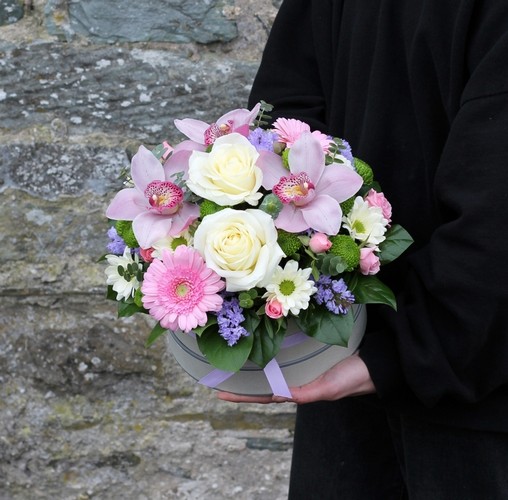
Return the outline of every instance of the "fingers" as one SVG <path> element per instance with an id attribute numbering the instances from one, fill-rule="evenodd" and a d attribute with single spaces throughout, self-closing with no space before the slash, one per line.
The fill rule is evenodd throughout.
<path id="1" fill-rule="evenodd" d="M 271 396 L 249 396 L 230 393 L 228 392 L 220 391 L 217 393 L 217 397 L 222 400 L 237 403 L 251 403 L 266 404 L 275 403 L 292 402 L 293 400 L 291 399 L 273 395 Z"/>

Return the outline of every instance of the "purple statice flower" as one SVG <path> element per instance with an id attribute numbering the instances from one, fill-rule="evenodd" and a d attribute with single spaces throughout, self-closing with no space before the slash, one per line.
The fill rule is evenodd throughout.
<path id="1" fill-rule="evenodd" d="M 107 246 L 108 251 L 115 255 L 123 255 L 126 245 L 126 244 L 122 237 L 118 233 L 115 227 L 113 226 L 108 230 L 107 234 L 110 239 L 110 241 Z"/>
<path id="2" fill-rule="evenodd" d="M 229 346 L 235 345 L 242 336 L 248 336 L 249 332 L 240 324 L 246 319 L 242 313 L 243 309 L 239 306 L 239 300 L 235 297 L 234 297 L 224 299 L 221 310 L 217 314 L 217 320 L 219 329 L 219 333 L 227 342 Z"/>
<path id="3" fill-rule="evenodd" d="M 314 297 L 315 301 L 320 305 L 324 304 L 329 311 L 337 315 L 342 314 L 347 314 L 350 307 L 355 301 L 355 297 L 348 289 L 346 284 L 342 278 L 338 280 L 333 280 L 330 276 L 322 275 L 316 283 L 316 285 L 318 290 Z"/>
<path id="4" fill-rule="evenodd" d="M 354 164 L 354 158 L 352 153 L 352 149 L 350 145 L 346 140 L 342 139 L 341 140 L 343 148 L 340 149 L 340 153 L 348 160 L 353 164 Z"/>
<path id="5" fill-rule="evenodd" d="M 251 144 L 255 146 L 256 150 L 259 151 L 263 150 L 272 152 L 274 151 L 273 146 L 274 142 L 277 142 L 278 136 L 275 132 L 264 130 L 260 128 L 257 128 L 249 133 L 248 139 Z"/>

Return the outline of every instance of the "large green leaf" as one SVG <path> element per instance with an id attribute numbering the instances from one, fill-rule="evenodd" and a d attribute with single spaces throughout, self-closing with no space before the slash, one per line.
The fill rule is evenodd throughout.
<path id="1" fill-rule="evenodd" d="M 383 283 L 376 277 L 371 275 L 367 276 L 357 274 L 350 284 L 350 289 L 354 295 L 357 303 L 365 304 L 372 303 L 386 304 L 396 310 L 397 309 L 395 296 L 394 295 L 390 288 Z"/>
<path id="2" fill-rule="evenodd" d="M 296 318 L 296 322 L 301 329 L 308 335 L 321 342 L 346 347 L 352 332 L 354 325 L 354 318 L 351 310 L 345 315 L 337 315 L 332 313 L 322 306 L 314 306 L 300 312 L 299 316 Z"/>
<path id="3" fill-rule="evenodd" d="M 270 320 L 266 315 L 263 315 L 257 327 L 252 330 L 253 346 L 249 359 L 262 368 L 264 368 L 278 353 L 286 332 L 286 322 Z"/>
<path id="4" fill-rule="evenodd" d="M 225 371 L 236 372 L 244 365 L 248 358 L 252 348 L 253 342 L 253 335 L 241 337 L 235 345 L 229 346 L 224 338 L 219 335 L 218 331 L 218 327 L 215 325 L 201 332 L 201 335 L 196 337 L 199 348 L 212 366 Z"/>
<path id="5" fill-rule="evenodd" d="M 389 263 L 397 258 L 413 243 L 413 240 L 409 233 L 400 225 L 394 224 L 387 231 L 385 235 L 386 239 L 379 245 L 380 252 L 379 255 L 380 261 L 382 265 Z"/>

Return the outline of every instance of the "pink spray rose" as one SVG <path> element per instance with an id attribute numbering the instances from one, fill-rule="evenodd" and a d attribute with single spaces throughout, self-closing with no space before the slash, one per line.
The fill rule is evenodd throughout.
<path id="1" fill-rule="evenodd" d="M 380 269 L 380 264 L 379 257 L 375 253 L 377 247 L 365 247 L 360 250 L 360 262 L 359 264 L 361 273 L 365 275 L 373 275 L 378 273 Z"/>
<path id="2" fill-rule="evenodd" d="M 152 254 L 154 250 L 151 246 L 150 248 L 144 249 L 142 248 L 141 247 L 139 252 L 141 257 L 145 262 L 150 263 L 153 261 L 153 257 Z"/>
<path id="3" fill-rule="evenodd" d="M 314 233 L 310 239 L 309 244 L 310 249 L 315 253 L 323 253 L 330 249 L 332 243 L 329 239 L 326 234 L 322 233 Z"/>
<path id="4" fill-rule="evenodd" d="M 276 299 L 274 298 L 270 300 L 265 304 L 265 311 L 268 317 L 272 318 L 273 319 L 277 319 L 283 316 L 283 309 L 282 304 Z"/>
<path id="5" fill-rule="evenodd" d="M 368 193 L 365 199 L 370 206 L 378 207 L 382 209 L 382 213 L 384 218 L 388 221 L 388 225 L 391 221 L 392 211 L 392 206 L 386 198 L 383 193 L 379 193 L 372 188 Z"/>

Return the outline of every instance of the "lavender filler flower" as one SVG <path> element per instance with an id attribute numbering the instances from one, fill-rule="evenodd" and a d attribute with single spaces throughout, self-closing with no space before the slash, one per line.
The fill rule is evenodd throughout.
<path id="1" fill-rule="evenodd" d="M 227 342 L 229 346 L 235 345 L 242 336 L 248 336 L 249 332 L 240 324 L 246 319 L 242 313 L 242 309 L 239 305 L 239 300 L 235 297 L 232 298 L 224 299 L 222 309 L 217 314 L 217 320 L 219 328 L 219 333 Z"/>
<path id="2" fill-rule="evenodd" d="M 114 226 L 113 226 L 108 230 L 107 234 L 110 240 L 106 248 L 113 254 L 118 255 L 123 255 L 126 246 L 125 242 L 119 234 Z"/>
<path id="3" fill-rule="evenodd" d="M 351 306 L 355 301 L 355 297 L 348 289 L 346 284 L 342 278 L 338 280 L 333 280 L 330 276 L 322 275 L 316 283 L 318 290 L 315 296 L 315 299 L 318 304 L 324 304 L 329 311 L 335 314 L 346 314 Z"/>
<path id="4" fill-rule="evenodd" d="M 273 152 L 273 145 L 278 137 L 276 133 L 258 128 L 256 128 L 249 133 L 248 139 L 251 144 L 255 146 L 258 151 L 264 150 Z"/>

